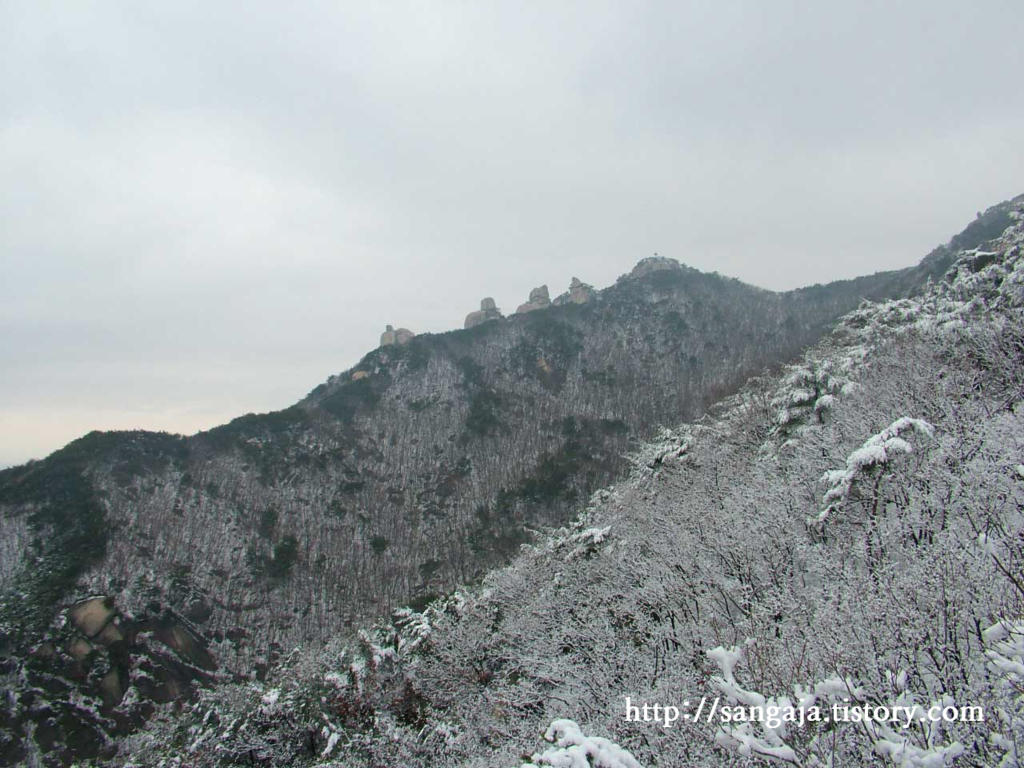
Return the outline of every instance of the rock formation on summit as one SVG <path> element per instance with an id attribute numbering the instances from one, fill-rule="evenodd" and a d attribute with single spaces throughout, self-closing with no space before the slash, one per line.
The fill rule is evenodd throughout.
<path id="1" fill-rule="evenodd" d="M 671 258 L 656 255 L 640 260 L 629 274 L 629 277 L 635 278 L 639 278 L 658 271 L 667 270 L 681 270 L 685 268 L 676 260 Z"/>
<path id="2" fill-rule="evenodd" d="M 405 345 L 415 337 L 415 333 L 405 328 L 394 329 L 392 325 L 386 325 L 386 331 L 381 335 L 380 346 L 399 345 Z"/>
<path id="3" fill-rule="evenodd" d="M 533 289 L 530 293 L 528 302 L 519 306 L 516 311 L 517 314 L 525 313 L 550 307 L 551 302 L 547 285 L 543 285 Z"/>
<path id="4" fill-rule="evenodd" d="M 464 328 L 468 329 L 489 321 L 502 318 L 502 313 L 497 308 L 493 298 L 488 297 L 481 300 L 479 310 L 469 313 L 465 319 Z"/>
<path id="5" fill-rule="evenodd" d="M 581 281 L 576 277 L 573 277 L 568 291 L 559 296 L 552 302 L 554 306 L 561 306 L 567 304 L 584 304 L 589 302 L 595 298 L 596 293 L 592 286 Z"/>

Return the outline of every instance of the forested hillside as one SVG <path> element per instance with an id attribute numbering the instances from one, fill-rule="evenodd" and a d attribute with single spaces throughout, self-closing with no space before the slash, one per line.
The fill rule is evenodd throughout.
<path id="1" fill-rule="evenodd" d="M 124 765 L 218 765 L 449 766 L 584 765 L 603 766 L 722 766 L 772 761 L 789 765 L 1017 766 L 1024 737 L 1024 517 L 1024 421 L 1024 206 L 1018 204 L 1012 228 L 986 246 L 962 252 L 948 274 L 920 296 L 864 305 L 843 318 L 832 334 L 779 374 L 756 378 L 704 415 L 633 451 L 629 480 L 595 494 L 575 523 L 523 549 L 512 564 L 420 611 L 400 611 L 355 642 L 333 642 L 322 652 L 292 654 L 262 682 L 220 687 L 131 740 L 122 757 Z M 785 725 L 625 722 L 624 700 L 681 705 L 705 695 L 726 703 L 785 702 L 804 708 L 844 701 L 890 706 L 983 707 L 984 722 L 933 722 L 917 717 L 904 728 L 871 723 Z"/>
<path id="2" fill-rule="evenodd" d="M 595 678 L 586 697 L 564 673 L 530 672 L 520 650 L 539 665 L 576 666 L 584 679 L 598 672 L 585 663 L 615 664 L 623 635 L 638 649 L 627 661 L 658 685 L 687 669 L 676 656 L 688 653 L 698 671 L 718 621 L 750 613 L 749 579 L 779 580 L 775 570 L 753 557 L 788 516 L 785 531 L 810 538 L 804 522 L 822 466 L 862 437 L 853 427 L 876 422 L 872 411 L 850 410 L 845 437 L 826 408 L 842 408 L 842 361 L 828 374 L 813 368 L 792 403 L 782 424 L 768 393 L 749 389 L 725 421 L 705 421 L 684 440 L 702 459 L 692 468 L 688 459 L 644 482 L 638 476 L 593 513 L 600 536 L 581 528 L 560 544 L 544 543 L 544 529 L 567 524 L 596 489 L 626 477 L 628 455 L 662 425 L 692 421 L 754 374 L 793 359 L 863 300 L 915 295 L 953 261 L 954 245 L 973 247 L 1011 221 L 1009 203 L 995 207 L 915 268 L 777 294 L 665 260 L 646 260 L 587 304 L 558 306 L 378 349 L 286 411 L 247 416 L 191 438 L 153 433 L 92 433 L 39 462 L 0 472 L 0 670 L 6 689 L 0 759 L 14 765 L 41 750 L 52 765 L 114 753 L 113 737 L 136 729 L 162 703 L 178 699 L 192 688 L 280 668 L 295 647 L 315 648 L 405 604 L 421 611 L 430 600 L 470 585 L 529 545 L 534 547 L 465 610 L 497 612 L 483 624 L 435 603 L 427 615 L 452 631 L 441 656 L 404 659 L 400 671 L 373 673 L 381 688 L 350 681 L 370 698 L 356 703 L 344 736 L 352 749 L 435 749 L 414 724 L 449 722 L 455 763 L 486 747 L 510 756 L 564 700 L 578 717 L 605 728 L 616 721 L 598 717 L 618 689 Z M 684 607 L 657 602 L 712 563 L 689 527 L 697 525 L 739 572 L 718 584 L 686 587 L 700 618 L 682 622 Z M 573 581 L 577 567 L 617 593 L 626 605 L 652 603 L 637 615 L 606 607 L 607 597 Z M 393 704 L 407 708 L 409 734 L 382 739 L 377 718 Z M 821 540 L 837 546 L 844 523 L 825 521 Z M 392 691 L 390 675 L 410 675 L 409 662 L 424 675 Z M 895 307 L 930 307 L 934 293 Z M 319 727 L 302 738 L 319 750 Z M 508 615 L 524 635 L 503 633 Z M 510 685 L 510 701 L 486 703 Z M 247 692 L 228 686 L 220 696 L 244 697 Z M 779 622 L 795 620 L 779 602 Z M 803 419 L 821 426 L 805 437 Z M 932 424 L 937 416 L 909 413 Z M 636 564 L 631 576 L 614 569 Z M 636 752 L 653 761 L 655 748 Z M 415 627 L 428 620 L 409 613 Z"/>
<path id="3" fill-rule="evenodd" d="M 30 556 L 5 558 L 3 587 L 14 585 L 29 597 L 6 607 L 7 636 L 39 634 L 68 595 L 112 595 L 120 610 L 137 615 L 156 601 L 201 626 L 208 635 L 242 629 L 223 652 L 263 658 L 273 643 L 320 642 L 345 624 L 453 589 L 514 553 L 533 527 L 564 522 L 578 501 L 620 473 L 629 441 L 651 434 L 656 425 L 691 417 L 755 371 L 793 356 L 864 295 L 885 294 L 904 273 L 887 274 L 779 295 L 665 261 L 642 266 L 587 305 L 557 307 L 373 351 L 355 367 L 313 390 L 303 402 L 281 412 L 247 416 L 192 438 L 150 433 L 93 433 L 41 461 L 0 473 L 5 547 Z"/>

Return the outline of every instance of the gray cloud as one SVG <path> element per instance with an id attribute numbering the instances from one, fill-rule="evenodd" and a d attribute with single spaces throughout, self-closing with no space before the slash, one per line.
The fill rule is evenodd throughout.
<path id="1" fill-rule="evenodd" d="M 1024 109 L 1018 97 L 1024 10 L 1019 3 L 695 3 L 302 3 L 298 10 L 275 3 L 13 3 L 0 6 L 0 262 L 5 290 L 0 312 L 0 464 L 42 455 L 89 429 L 138 426 L 191 432 L 243 412 L 283 407 L 372 347 L 386 321 L 430 332 L 456 327 L 484 294 L 509 310 L 540 282 L 558 292 L 574 274 L 603 287 L 653 251 L 771 288 L 782 289 L 911 264 L 969 220 L 975 211 L 1024 190 Z"/>

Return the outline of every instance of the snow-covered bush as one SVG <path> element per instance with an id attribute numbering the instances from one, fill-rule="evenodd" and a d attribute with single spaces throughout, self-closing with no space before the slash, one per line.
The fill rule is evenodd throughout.
<path id="1" fill-rule="evenodd" d="M 734 668 L 742 660 L 742 649 L 717 647 L 708 652 L 708 656 L 719 665 L 721 676 L 713 678 L 713 683 L 729 703 L 741 705 L 739 711 L 752 716 L 736 724 L 730 710 L 729 722 L 719 725 L 715 735 L 717 743 L 745 757 L 752 757 L 799 766 L 825 766 L 849 762 L 869 761 L 872 754 L 881 756 L 900 768 L 943 768 L 965 753 L 964 745 L 955 740 L 947 740 L 941 722 L 928 718 L 929 711 L 953 705 L 950 697 L 926 703 L 906 689 L 907 674 L 902 671 L 890 681 L 896 690 L 888 696 L 869 691 L 851 679 L 833 675 L 812 685 L 793 685 L 793 696 L 772 696 L 746 689 L 735 677 Z M 851 706 L 861 712 L 883 712 L 882 718 L 866 717 L 854 721 L 849 714 Z"/>
<path id="2" fill-rule="evenodd" d="M 524 763 L 522 768 L 535 768 L 539 766 L 549 766 L 553 768 L 642 768 L 630 753 L 608 739 L 601 737 L 585 736 L 575 721 L 564 719 L 559 719 L 552 722 L 544 734 L 544 739 L 554 744 L 552 748 L 532 755 L 529 763 Z"/>
<path id="3" fill-rule="evenodd" d="M 884 430 L 872 436 L 847 458 L 845 468 L 826 472 L 821 478 L 829 487 L 824 496 L 825 507 L 817 517 L 817 522 L 822 523 L 832 514 L 846 505 L 854 494 L 855 484 L 867 481 L 872 486 L 871 493 L 861 495 L 862 499 L 876 511 L 879 504 L 878 488 L 881 484 L 883 474 L 899 456 L 913 453 L 912 445 L 902 436 L 913 431 L 928 438 L 934 437 L 934 427 L 923 419 L 900 417 Z"/>
<path id="4" fill-rule="evenodd" d="M 990 713 L 993 724 L 991 739 L 993 746 L 1005 752 L 998 768 L 1008 768 L 1019 765 L 1019 758 L 1024 757 L 1024 620 L 998 622 L 984 630 L 989 669 L 992 675 L 992 683 L 998 704 Z"/>
<path id="5" fill-rule="evenodd" d="M 828 359 L 812 359 L 800 364 L 791 366 L 783 379 L 781 390 L 772 401 L 777 410 L 776 420 L 781 433 L 788 434 L 798 431 L 800 427 L 809 423 L 823 424 L 837 397 L 850 383 L 849 379 L 837 371 L 832 361 Z"/>

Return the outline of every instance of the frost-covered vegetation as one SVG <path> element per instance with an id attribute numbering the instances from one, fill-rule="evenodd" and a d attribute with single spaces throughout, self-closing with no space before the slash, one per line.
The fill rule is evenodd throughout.
<path id="1" fill-rule="evenodd" d="M 778 377 L 760 377 L 698 422 L 670 431 L 634 453 L 629 481 L 595 494 L 575 524 L 523 549 L 510 566 L 491 573 L 478 588 L 456 592 L 421 611 L 401 610 L 351 643 L 333 643 L 323 652 L 293 654 L 263 682 L 220 687 L 157 720 L 126 744 L 120 760 L 136 766 L 305 765 L 368 766 L 717 766 L 769 761 L 799 766 L 1015 766 L 1024 758 L 1024 272 L 1024 226 L 1019 205 L 1008 230 L 984 248 L 963 253 L 946 277 L 919 297 L 863 306 L 845 318 L 831 336 Z M 624 699 L 677 705 L 706 695 L 740 703 L 786 702 L 801 707 L 842 700 L 883 706 L 981 706 L 984 722 L 914 723 L 905 728 L 873 723 L 809 723 L 801 728 L 745 724 L 625 722 Z"/>
<path id="2" fill-rule="evenodd" d="M 793 358 L 866 293 L 888 295 L 923 277 L 919 268 L 778 294 L 665 261 L 658 270 L 625 277 L 586 304 L 556 307 L 372 351 L 353 369 L 331 378 L 300 403 L 276 413 L 246 416 L 190 438 L 140 432 L 90 434 L 40 462 L 0 472 L 3 546 L 29 552 L 0 566 L 0 643 L 11 634 L 38 643 L 62 605 L 92 594 L 111 595 L 124 613 L 135 617 L 156 602 L 193 621 L 215 646 L 219 661 L 239 672 L 299 643 L 321 644 L 339 632 L 412 601 L 421 605 L 507 561 L 537 528 L 566 524 L 591 491 L 620 477 L 627 468 L 622 455 L 655 425 L 693 418 L 724 392 L 734 392 L 751 372 Z"/>
<path id="3" fill-rule="evenodd" d="M 294 646 L 317 647 L 405 604 L 418 608 L 507 562 L 542 530 L 565 525 L 592 491 L 626 475 L 626 450 L 660 423 L 692 419 L 724 392 L 735 392 L 750 372 L 793 358 L 864 295 L 896 296 L 921 283 L 932 267 L 918 267 L 778 294 L 662 260 L 645 262 L 585 304 L 558 306 L 374 350 L 353 369 L 331 378 L 298 404 L 276 413 L 244 416 L 192 438 L 142 432 L 93 433 L 40 461 L 0 474 L 0 675 L 13 682 L 0 728 L 0 764 L 17 764 L 40 752 L 51 766 L 109 753 L 115 740 L 147 719 L 155 704 L 186 695 L 196 681 L 264 673 Z M 87 633 L 66 618 L 69 607 L 94 596 L 111 599 L 109 624 Z"/>

